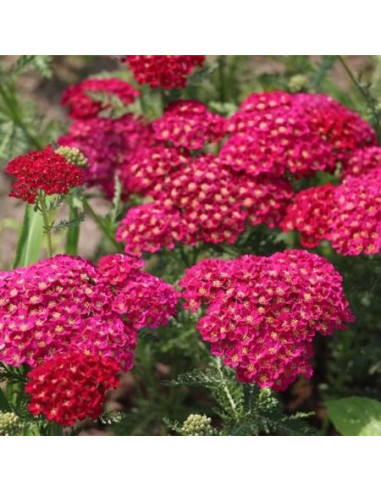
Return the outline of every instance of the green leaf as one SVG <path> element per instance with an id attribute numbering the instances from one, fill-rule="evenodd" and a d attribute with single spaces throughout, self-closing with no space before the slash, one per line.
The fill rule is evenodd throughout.
<path id="1" fill-rule="evenodd" d="M 12 410 L 12 409 L 8 402 L 8 401 L 3 391 L 0 386 L 0 411 L 7 412 L 13 411 Z"/>
<path id="2" fill-rule="evenodd" d="M 26 207 L 22 229 L 19 237 L 14 264 L 14 268 L 21 266 L 25 266 L 34 263 L 39 260 L 41 246 L 43 239 L 43 219 L 40 213 L 34 211 L 34 206 L 28 204 Z"/>
<path id="3" fill-rule="evenodd" d="M 329 401 L 325 403 L 328 413 L 329 418 L 340 433 L 345 436 L 381 436 L 381 403 L 373 399 L 362 397 L 349 397 L 341 399 Z"/>

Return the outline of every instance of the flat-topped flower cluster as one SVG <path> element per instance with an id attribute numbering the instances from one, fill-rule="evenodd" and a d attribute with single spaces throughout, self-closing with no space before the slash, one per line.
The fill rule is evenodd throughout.
<path id="1" fill-rule="evenodd" d="M 41 404 L 42 397 L 33 391 L 40 391 L 41 374 L 55 373 L 80 363 L 81 368 L 90 365 L 113 369 L 114 374 L 132 369 L 138 330 L 144 327 L 153 329 L 166 324 L 171 316 L 175 315 L 178 294 L 171 285 L 141 270 L 144 262 L 122 255 L 112 255 L 101 258 L 96 266 L 83 258 L 64 255 L 59 255 L 49 259 L 41 260 L 34 265 L 0 273 L 0 361 L 13 366 L 25 364 L 36 369 L 31 372 L 31 378 L 37 380 L 28 386 L 31 397 L 31 411 L 42 410 L 49 419 L 52 409 L 56 407 L 57 399 L 53 396 Z M 65 381 L 60 381 L 57 375 L 57 387 L 53 393 L 59 392 L 59 388 L 74 384 L 80 391 L 80 381 L 72 382 L 70 370 Z M 99 410 L 99 401 L 74 392 L 73 399 L 83 399 L 83 406 L 87 408 L 85 402 Z M 94 383 L 101 393 L 99 397 L 103 402 L 104 391 Z M 65 426 L 68 422 L 65 416 L 59 421 Z M 92 371 L 85 377 L 79 368 L 80 377 L 90 378 Z M 80 411 L 76 418 L 83 418 Z"/>
<path id="2" fill-rule="evenodd" d="M 325 259 L 302 250 L 289 250 L 269 257 L 246 255 L 234 260 L 206 259 L 187 270 L 180 283 L 186 303 L 185 307 L 194 312 L 205 306 L 205 314 L 200 318 L 197 327 L 203 340 L 209 342 L 212 355 L 221 357 L 225 364 L 236 369 L 239 381 L 249 383 L 256 383 L 262 388 L 266 387 L 284 391 L 298 376 L 311 377 L 312 373 L 311 359 L 313 352 L 312 343 L 316 334 L 331 335 L 335 330 L 344 328 L 346 323 L 354 320 L 343 292 L 341 275 Z"/>

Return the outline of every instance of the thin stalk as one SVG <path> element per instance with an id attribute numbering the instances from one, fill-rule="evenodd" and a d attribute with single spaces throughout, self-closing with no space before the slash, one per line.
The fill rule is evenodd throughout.
<path id="1" fill-rule="evenodd" d="M 226 60 L 225 55 L 220 55 L 218 58 L 218 69 L 219 81 L 220 101 L 224 104 L 227 100 L 227 92 L 225 72 L 226 70 Z"/>
<path id="2" fill-rule="evenodd" d="M 76 198 L 78 199 L 78 189 L 74 189 L 73 192 L 69 199 L 69 220 L 77 223 L 68 229 L 67 234 L 65 250 L 66 254 L 74 255 L 78 255 L 78 246 L 80 231 L 79 210 L 77 206 L 75 206 Z"/>
<path id="3" fill-rule="evenodd" d="M 39 191 L 38 200 L 40 207 L 42 213 L 45 231 L 45 232 L 47 236 L 48 254 L 51 259 L 53 256 L 52 238 L 51 235 L 51 225 L 49 220 L 49 216 L 46 205 L 45 194 L 41 191 Z"/>
<path id="4" fill-rule="evenodd" d="M 380 118 L 378 115 L 377 110 L 375 106 L 375 102 L 373 98 L 364 88 L 359 82 L 354 75 L 342 56 L 338 55 L 336 56 L 343 67 L 348 76 L 353 83 L 361 94 L 365 100 L 374 117 L 374 122 L 377 135 L 380 139 L 381 135 L 381 125 Z"/>
<path id="5" fill-rule="evenodd" d="M 223 389 L 226 395 L 232 409 L 235 415 L 237 415 L 237 407 L 226 383 L 223 373 L 221 369 L 221 360 L 218 358 L 215 359 L 216 363 L 216 367 L 219 374 L 223 383 Z"/>
<path id="6" fill-rule="evenodd" d="M 361 93 L 368 103 L 368 95 L 364 89 L 359 83 L 346 63 L 343 57 L 339 55 L 337 55 L 337 57 L 339 61 L 345 70 L 347 74 L 351 80 Z"/>
<path id="7" fill-rule="evenodd" d="M 104 223 L 104 222 L 95 212 L 88 202 L 86 198 L 83 198 L 83 206 L 86 213 L 88 213 L 97 225 L 100 230 L 104 233 L 107 238 L 119 252 L 123 252 L 123 248 L 121 244 L 117 242 L 113 235 L 110 232 Z"/>

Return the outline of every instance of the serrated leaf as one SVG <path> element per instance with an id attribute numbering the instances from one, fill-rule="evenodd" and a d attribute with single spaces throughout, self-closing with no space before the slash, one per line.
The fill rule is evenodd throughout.
<path id="1" fill-rule="evenodd" d="M 332 400 L 325 403 L 328 413 L 329 418 L 332 422 L 337 430 L 344 436 L 381 436 L 381 403 L 374 399 L 363 397 L 349 397 L 336 400 Z"/>

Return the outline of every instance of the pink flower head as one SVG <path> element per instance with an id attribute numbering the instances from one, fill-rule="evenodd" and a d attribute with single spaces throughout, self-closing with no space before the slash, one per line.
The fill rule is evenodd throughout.
<path id="1" fill-rule="evenodd" d="M 328 237 L 330 215 L 334 206 L 334 201 L 335 187 L 331 184 L 327 184 L 321 186 L 305 189 L 296 194 L 292 202 L 287 208 L 287 212 L 281 224 L 284 231 L 297 229 L 301 234 L 301 245 L 308 248 L 313 248 L 319 245 L 320 241 Z"/>
<path id="2" fill-rule="evenodd" d="M 78 147 L 88 160 L 85 179 L 88 185 L 100 185 L 108 197 L 113 196 L 114 188 L 114 177 L 117 173 L 122 182 L 125 195 L 129 194 L 128 184 L 129 174 L 128 168 L 130 161 L 134 161 L 141 150 L 152 145 L 153 137 L 151 128 L 140 119 L 128 114 L 118 119 L 96 118 L 74 121 L 70 126 L 68 134 L 61 136 L 58 141 L 60 145 Z"/>
<path id="3" fill-rule="evenodd" d="M 381 147 L 377 146 L 373 146 L 354 150 L 349 156 L 345 164 L 344 165 L 342 173 L 344 177 L 355 176 L 359 176 L 364 175 L 371 171 L 375 169 L 381 169 Z"/>
<path id="4" fill-rule="evenodd" d="M 293 108 L 282 108 L 270 112 L 244 113 L 242 117 L 248 119 L 244 132 L 233 135 L 221 148 L 220 157 L 238 171 L 244 171 L 255 176 L 266 173 L 277 176 L 283 175 L 286 171 L 298 177 L 308 176 L 319 170 L 334 170 L 336 161 L 331 151 L 331 147 L 317 132 L 310 129 L 308 121 L 302 112 Z M 253 123 L 251 128 L 249 122 Z"/>
<path id="5" fill-rule="evenodd" d="M 142 262 L 120 255 L 111 255 L 100 260 L 98 268 L 83 258 L 59 255 L 50 259 L 42 260 L 33 265 L 2 273 L 0 277 L 0 360 L 12 366 L 18 366 L 25 363 L 33 367 L 56 354 L 74 349 L 87 353 L 104 356 L 116 361 L 123 370 L 131 369 L 133 362 L 133 353 L 136 343 L 137 330 L 144 327 L 154 328 L 168 322 L 169 317 L 174 315 L 178 295 L 171 286 L 141 270 Z"/>
<path id="6" fill-rule="evenodd" d="M 224 131 L 224 118 L 209 111 L 207 107 L 199 101 L 193 100 L 181 100 L 171 103 L 165 110 L 164 115 L 153 123 L 155 134 L 158 140 L 168 141 L 175 146 L 190 149 L 201 149 L 207 142 L 213 142 L 222 138 Z"/>
<path id="7" fill-rule="evenodd" d="M 338 103 L 329 96 L 318 94 L 295 94 L 295 104 L 308 119 L 310 128 L 315 131 L 330 145 L 338 161 L 345 162 L 351 152 L 356 149 L 368 146 L 377 145 L 377 138 L 375 132 L 370 125 L 355 112 Z"/>
<path id="8" fill-rule="evenodd" d="M 47 419 L 58 423 L 63 426 L 72 426 L 78 421 L 88 418 L 94 420 L 98 418 L 103 410 L 103 405 L 106 400 L 105 392 L 120 385 L 118 377 L 119 367 L 114 361 L 103 356 L 88 354 L 82 352 L 72 351 L 66 354 L 56 354 L 50 359 L 43 362 L 28 373 L 28 381 L 25 387 L 25 392 L 31 396 L 28 406 L 29 411 L 34 415 L 43 414 Z"/>
<path id="9" fill-rule="evenodd" d="M 333 248 L 340 254 L 347 255 L 354 255 L 365 254 L 370 255 L 378 253 L 381 247 L 381 173 L 380 169 L 376 169 L 365 175 L 360 177 L 347 177 L 342 184 L 336 188 L 334 197 L 335 205 L 330 214 L 330 230 L 328 236 Z"/>
<path id="10" fill-rule="evenodd" d="M 175 245 L 175 241 L 179 239 L 179 228 L 180 218 L 179 213 L 173 210 L 167 210 L 162 206 L 154 202 L 150 202 L 142 205 L 136 206 L 128 210 L 117 231 L 116 237 L 117 241 L 125 242 L 125 251 L 129 254 L 140 256 L 143 251 L 155 252 L 162 248 L 172 249 Z"/>
<path id="11" fill-rule="evenodd" d="M 285 390 L 299 376 L 310 377 L 312 373 L 310 361 L 312 354 L 312 342 L 317 332 L 327 336 L 337 329 L 343 329 L 346 323 L 354 319 L 343 293 L 341 276 L 325 259 L 302 250 L 290 250 L 267 257 L 245 255 L 235 260 L 205 260 L 187 270 L 179 285 L 183 287 L 183 296 L 191 310 L 195 310 L 202 304 L 207 305 L 206 314 L 200 318 L 197 326 L 202 338 L 210 343 L 212 355 L 221 357 L 226 364 L 236 369 L 240 382 L 256 383 L 261 387 L 269 387 L 275 390 Z"/>
<path id="12" fill-rule="evenodd" d="M 226 132 L 234 134 L 249 131 L 253 128 L 255 118 L 261 115 L 261 116 L 281 110 L 286 110 L 292 107 L 292 94 L 281 91 L 270 91 L 272 92 L 254 93 L 249 95 L 241 105 L 239 109 L 227 122 L 226 127 Z"/>
<path id="13" fill-rule="evenodd" d="M 286 216 L 281 223 L 283 230 L 295 229 L 301 231 L 301 244 L 306 247 L 316 247 L 322 239 L 330 240 L 332 247 L 340 254 L 344 255 L 377 254 L 381 248 L 381 172 L 378 168 L 360 177 L 347 177 L 341 185 L 335 187 L 330 184 L 304 190 L 295 195 L 293 203 L 288 207 Z"/>
<path id="14" fill-rule="evenodd" d="M 289 183 L 283 177 L 271 180 L 266 177 L 254 180 L 251 176 L 236 173 L 218 158 L 210 154 L 201 154 L 164 176 L 149 192 L 156 201 L 129 210 L 117 233 L 117 240 L 126 242 L 126 252 L 139 255 L 144 251 L 157 251 L 162 247 L 173 248 L 176 241 L 191 245 L 199 241 L 209 243 L 234 242 L 245 229 L 246 218 L 252 226 L 263 222 L 272 227 L 278 224 L 293 193 Z"/>
<path id="15" fill-rule="evenodd" d="M 193 71 L 196 66 L 202 66 L 205 59 L 205 55 L 126 55 L 127 63 L 133 73 L 136 80 L 139 84 L 148 84 L 153 88 L 160 86 L 166 89 L 179 88 L 185 87 L 186 83 L 186 77 Z"/>
<path id="16" fill-rule="evenodd" d="M 37 195 L 39 190 L 44 191 L 46 195 L 61 194 L 67 194 L 72 187 L 80 186 L 83 182 L 83 171 L 75 165 L 70 163 L 61 155 L 55 152 L 53 148 L 49 146 L 42 150 L 34 151 L 17 157 L 8 163 L 5 171 L 16 178 L 9 196 L 18 198 L 32 204 L 36 201 Z"/>
<path id="17" fill-rule="evenodd" d="M 115 78 L 107 78 L 103 79 L 92 78 L 81 81 L 79 84 L 69 86 L 64 92 L 62 98 L 62 106 L 69 106 L 69 116 L 74 119 L 83 119 L 92 118 L 98 116 L 101 111 L 109 107 L 109 103 L 95 100 L 91 97 L 90 93 L 105 93 L 105 95 L 111 95 L 116 96 L 126 105 L 131 104 L 139 95 L 139 91 L 125 81 Z"/>
<path id="18" fill-rule="evenodd" d="M 151 194 L 149 193 L 172 173 L 187 164 L 190 158 L 189 154 L 185 151 L 181 151 L 175 148 L 167 147 L 162 143 L 151 145 L 141 149 L 141 152 L 137 152 L 135 157 L 123 168 L 122 175 L 126 178 L 123 180 L 126 188 L 135 193 L 139 193 L 143 195 Z"/>
<path id="19" fill-rule="evenodd" d="M 182 233 L 184 242 L 188 244 L 194 244 L 198 241 L 216 243 L 224 241 L 232 243 L 244 229 L 245 218 L 247 214 L 237 199 L 237 188 L 234 178 L 228 169 L 215 156 L 208 154 L 203 154 L 194 159 L 189 165 L 176 171 L 165 179 L 160 186 L 157 186 L 152 194 L 156 199 L 162 203 L 168 211 L 175 209 L 181 214 L 183 228 Z"/>
<path id="20" fill-rule="evenodd" d="M 333 172 L 338 162 L 345 163 L 352 150 L 376 144 L 376 135 L 371 126 L 358 115 L 327 96 L 312 94 L 291 94 L 276 92 L 251 94 L 241 107 L 226 123 L 226 130 L 233 135 L 222 147 L 220 156 L 236 170 L 243 170 L 255 176 L 261 174 L 270 173 L 278 176 L 288 172 L 299 178 L 311 175 L 318 170 Z"/>
<path id="21" fill-rule="evenodd" d="M 270 228 L 278 226 L 285 213 L 286 207 L 289 203 L 294 193 L 290 184 L 285 178 L 272 178 L 268 176 L 262 176 L 255 179 L 244 174 L 239 174 L 236 181 L 237 189 L 237 201 L 248 211 L 247 218 L 250 225 L 255 226 L 261 224 L 265 224 Z"/>

